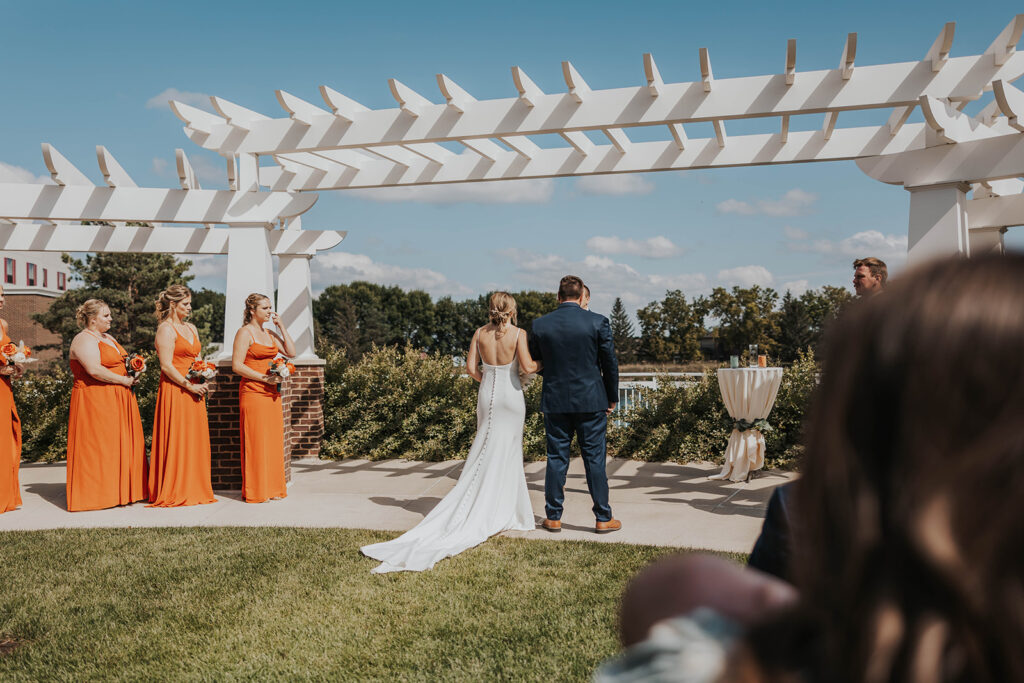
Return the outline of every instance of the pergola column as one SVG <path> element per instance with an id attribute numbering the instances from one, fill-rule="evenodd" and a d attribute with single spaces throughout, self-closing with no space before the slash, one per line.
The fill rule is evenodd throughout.
<path id="1" fill-rule="evenodd" d="M 311 284 L 310 255 L 280 255 L 278 263 L 279 267 L 278 282 L 278 310 L 283 324 L 287 327 L 295 343 L 297 354 L 295 359 L 301 361 L 312 360 L 320 360 L 315 354 L 313 316 L 312 311 L 313 298 Z"/>
<path id="2" fill-rule="evenodd" d="M 223 348 L 216 359 L 221 360 L 230 359 L 232 346 L 235 333 L 242 324 L 245 298 L 252 293 L 262 293 L 273 301 L 274 295 L 273 263 L 268 242 L 268 231 L 262 227 L 231 227 L 229 230 Z"/>
<path id="3" fill-rule="evenodd" d="M 970 184 L 959 182 L 907 188 L 910 193 L 910 204 L 908 238 L 908 264 L 913 265 L 938 257 L 944 257 L 952 255 L 969 256 L 970 252 L 966 206 L 966 194 L 970 189 Z"/>
<path id="4" fill-rule="evenodd" d="M 1004 240 L 1004 236 L 1007 230 L 1006 226 L 1005 227 L 973 229 L 969 230 L 970 253 L 976 256 L 989 253 L 995 253 L 1001 255 L 1005 253 Z"/>

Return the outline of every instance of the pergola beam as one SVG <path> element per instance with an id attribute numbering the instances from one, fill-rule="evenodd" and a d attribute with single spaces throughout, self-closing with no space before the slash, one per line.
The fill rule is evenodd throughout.
<path id="1" fill-rule="evenodd" d="M 997 228 L 1024 225 L 1024 195 L 1019 194 L 1015 195 L 982 198 L 967 200 L 967 211 L 970 229 Z"/>
<path id="2" fill-rule="evenodd" d="M 882 182 L 913 187 L 976 182 L 1024 176 L 1024 134 L 1014 133 L 978 140 L 962 142 L 906 151 L 900 154 L 884 154 L 856 160 L 858 167 L 869 176 Z"/>
<path id="3" fill-rule="evenodd" d="M 246 120 L 247 131 L 223 122 L 197 129 L 191 122 L 185 132 L 199 145 L 227 156 L 238 153 L 273 154 L 287 152 L 351 148 L 569 132 L 638 126 L 791 115 L 875 108 L 915 106 L 922 94 L 955 102 L 977 99 L 996 79 L 1010 82 L 1024 74 L 1024 54 L 1013 53 L 999 66 L 989 54 L 947 59 L 938 74 L 933 69 L 933 60 L 858 67 L 848 80 L 836 78 L 837 70 L 806 71 L 789 86 L 785 74 L 713 80 L 708 59 L 708 79 L 692 83 L 664 83 L 658 87 L 659 97 L 652 97 L 648 86 L 584 91 L 582 80 L 569 71 L 573 94 L 545 94 L 516 66 L 512 71 L 520 97 L 466 102 L 461 115 L 448 104 L 410 103 L 409 91 L 402 91 L 407 111 L 416 111 L 415 117 L 400 109 L 358 110 L 347 97 L 338 114 L 311 116 L 309 124 L 289 118 Z"/>

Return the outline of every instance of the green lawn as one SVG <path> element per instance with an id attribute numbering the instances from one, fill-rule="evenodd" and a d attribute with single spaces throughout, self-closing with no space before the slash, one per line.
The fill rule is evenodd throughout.
<path id="1" fill-rule="evenodd" d="M 186 529 L 98 529 L 0 533 L 0 680 L 328 679 L 333 680 L 585 680 L 600 661 L 616 651 L 615 614 L 619 594 L 630 575 L 669 549 L 604 543 L 532 541 L 498 538 L 441 563 L 431 572 L 370 575 L 375 562 L 358 554 L 358 546 L 394 537 L 392 533 L 342 529 L 190 528 Z"/>

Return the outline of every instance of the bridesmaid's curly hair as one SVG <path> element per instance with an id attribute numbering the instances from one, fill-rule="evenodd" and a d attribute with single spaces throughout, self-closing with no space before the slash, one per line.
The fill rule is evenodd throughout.
<path id="1" fill-rule="evenodd" d="M 191 292 L 187 287 L 181 284 L 176 284 L 170 286 L 161 292 L 156 300 L 155 314 L 158 322 L 162 322 L 166 320 L 170 317 L 173 307 L 186 299 L 191 297 Z"/>
<path id="2" fill-rule="evenodd" d="M 109 308 L 104 300 L 96 299 L 88 299 L 77 308 L 75 313 L 76 321 L 79 327 L 83 329 L 88 325 L 89 320 L 96 316 L 104 306 Z"/>
<path id="3" fill-rule="evenodd" d="M 261 301 L 265 300 L 270 301 L 269 297 L 263 294 L 257 293 L 252 293 L 245 299 L 245 306 L 243 318 L 243 325 L 248 324 L 252 320 L 255 310 Z"/>

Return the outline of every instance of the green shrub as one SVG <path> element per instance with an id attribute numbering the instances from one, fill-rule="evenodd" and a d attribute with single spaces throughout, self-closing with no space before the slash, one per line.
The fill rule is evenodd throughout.
<path id="1" fill-rule="evenodd" d="M 13 381 L 15 400 L 21 422 L 23 439 L 22 458 L 28 461 L 39 461 L 52 462 L 65 459 L 67 447 L 67 428 L 73 376 L 68 366 L 60 360 L 51 363 L 44 369 L 29 369 L 20 380 Z M 146 355 L 147 369 L 135 389 L 146 437 L 147 453 L 151 441 L 152 429 L 160 373 L 159 364 L 154 351 Z"/>
<path id="2" fill-rule="evenodd" d="M 806 352 L 800 352 L 796 361 L 784 370 L 783 377 L 776 400 L 768 420 L 774 429 L 766 434 L 766 466 L 790 468 L 795 467 L 803 451 L 802 434 L 804 421 L 817 380 L 820 369 L 815 359 L 813 350 L 807 348 Z"/>

